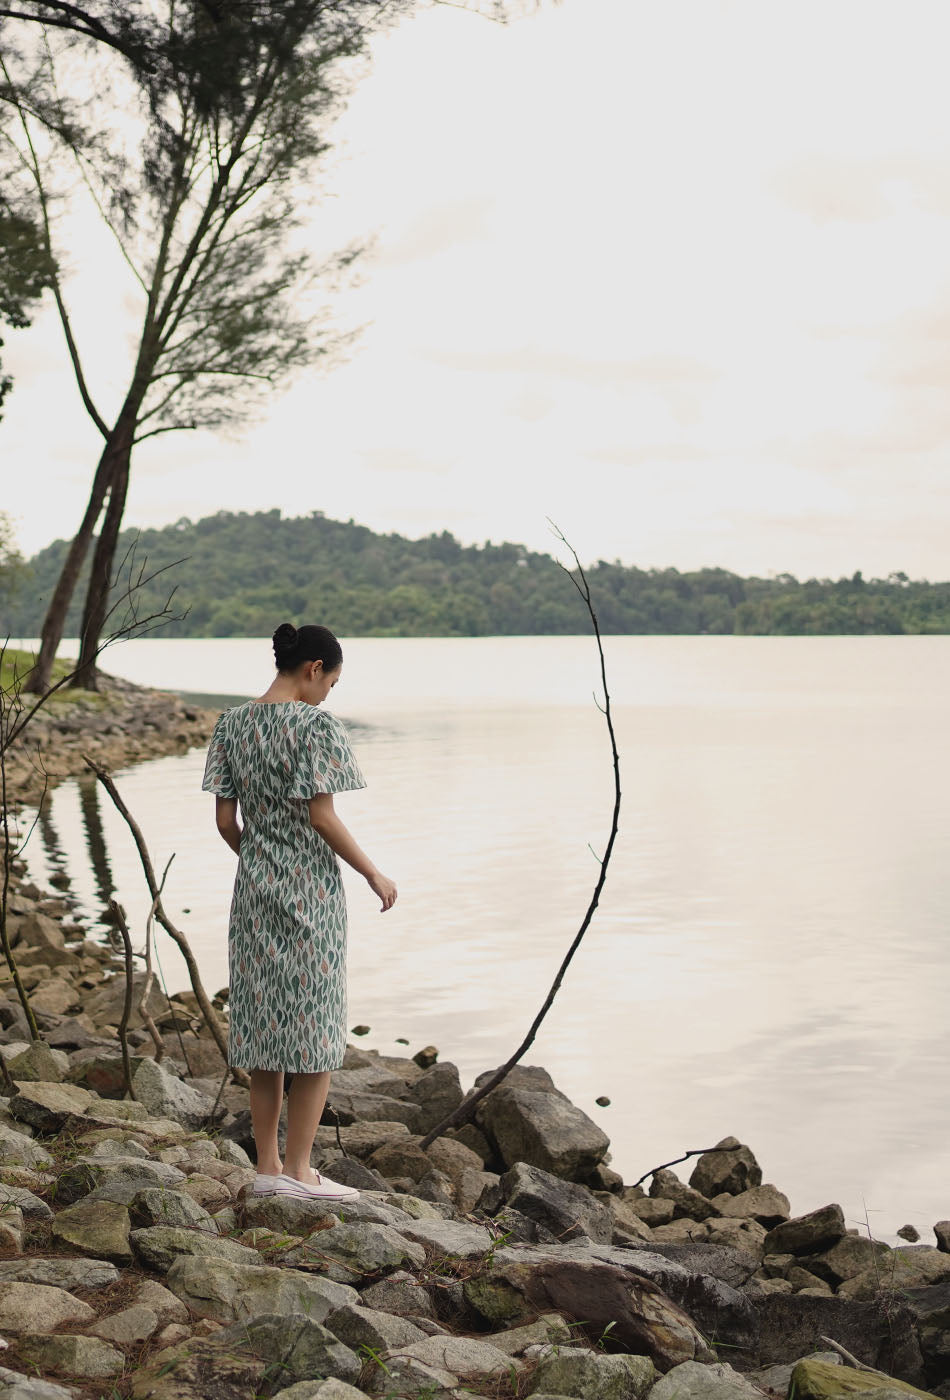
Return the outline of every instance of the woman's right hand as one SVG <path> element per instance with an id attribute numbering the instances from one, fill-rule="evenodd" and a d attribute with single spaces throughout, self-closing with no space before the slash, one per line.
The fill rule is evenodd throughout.
<path id="1" fill-rule="evenodd" d="M 394 906 L 397 896 L 397 889 L 394 882 L 376 871 L 366 877 L 369 884 L 374 893 L 381 899 L 381 912 L 385 912 Z"/>

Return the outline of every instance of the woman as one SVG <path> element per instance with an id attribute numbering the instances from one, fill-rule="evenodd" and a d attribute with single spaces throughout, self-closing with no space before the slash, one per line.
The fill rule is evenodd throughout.
<path id="1" fill-rule="evenodd" d="M 336 1198 L 353 1197 L 359 1193 L 313 1172 L 309 1159 L 329 1088 L 330 1071 L 342 1065 L 346 1047 L 346 904 L 337 855 L 364 876 L 386 912 L 396 901 L 396 886 L 371 863 L 334 811 L 333 794 L 366 786 L 341 722 L 318 708 L 341 677 L 342 650 L 335 636 L 325 627 L 282 624 L 273 636 L 277 675 L 264 696 L 224 712 L 215 724 L 202 788 L 216 794 L 216 829 L 239 858 L 231 908 L 229 934 L 230 994 L 229 1063 L 251 1071 L 250 1106 L 258 1159 L 254 1193 Z M 280 1160 L 277 1134 L 286 1073 L 292 1073 L 284 1162 Z"/>

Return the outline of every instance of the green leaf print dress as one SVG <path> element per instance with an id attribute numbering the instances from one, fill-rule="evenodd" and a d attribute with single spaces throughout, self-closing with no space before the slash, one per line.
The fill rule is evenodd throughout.
<path id="1" fill-rule="evenodd" d="M 340 1068 L 346 1048 L 346 902 L 337 856 L 309 823 L 308 799 L 320 793 L 333 794 L 366 786 L 343 725 L 336 717 L 302 701 L 267 703 L 252 701 L 224 712 L 216 723 L 207 758 L 202 789 L 239 802 L 244 826 L 229 922 L 230 1012 L 229 1061 L 233 1067 L 310 1073 Z"/>

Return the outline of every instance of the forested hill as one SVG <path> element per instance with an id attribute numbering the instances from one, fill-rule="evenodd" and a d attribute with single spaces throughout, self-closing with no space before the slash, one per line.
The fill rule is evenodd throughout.
<path id="1" fill-rule="evenodd" d="M 190 609 L 185 620 L 163 628 L 159 636 L 269 636 L 281 620 L 324 622 L 342 635 L 436 636 L 562 634 L 584 632 L 590 624 L 576 590 L 552 557 L 515 544 L 463 546 L 448 532 L 416 540 L 314 515 L 287 519 L 276 510 L 253 514 L 228 512 L 139 533 L 136 555 L 151 570 L 175 564 L 150 587 L 139 611 L 150 611 L 174 582 L 177 606 Z M 950 632 L 950 583 L 930 583 L 895 574 L 884 580 L 864 580 L 859 573 L 849 578 L 800 582 L 788 574 L 766 579 L 744 578 L 721 569 L 639 569 L 601 561 L 587 570 L 600 621 L 606 633 L 690 634 L 769 633 L 780 634 Z M 36 636 L 67 549 L 59 540 L 35 556 L 13 599 L 3 605 L 2 632 L 14 636 Z M 66 632 L 76 635 L 84 583 L 77 594 Z M 130 548 L 137 532 L 123 534 L 124 547 Z"/>

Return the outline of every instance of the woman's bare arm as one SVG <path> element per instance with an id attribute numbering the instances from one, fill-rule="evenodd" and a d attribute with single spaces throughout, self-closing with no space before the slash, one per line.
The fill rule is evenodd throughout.
<path id="1" fill-rule="evenodd" d="M 223 798 L 219 796 L 216 800 L 215 818 L 218 832 L 235 854 L 240 854 L 241 828 L 237 819 L 237 812 L 238 804 L 236 799 L 228 798 Z"/>
<path id="2" fill-rule="evenodd" d="M 337 855 L 365 878 L 373 891 L 381 900 L 381 912 L 387 911 L 395 903 L 397 892 L 394 882 L 382 875 L 355 840 L 335 811 L 331 794 L 319 794 L 309 800 L 309 817 L 312 826 Z"/>

